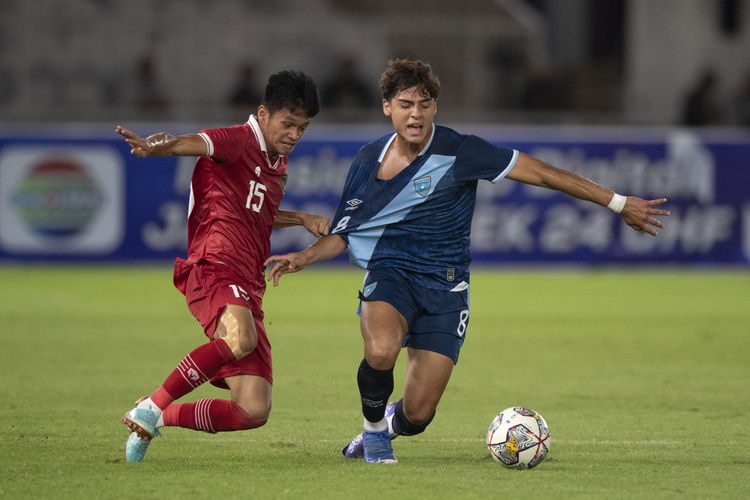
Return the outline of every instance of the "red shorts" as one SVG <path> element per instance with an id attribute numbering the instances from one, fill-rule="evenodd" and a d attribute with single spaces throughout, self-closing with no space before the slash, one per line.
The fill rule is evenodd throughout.
<path id="1" fill-rule="evenodd" d="M 251 311 L 258 336 L 257 348 L 251 353 L 222 367 L 210 380 L 213 385 L 223 388 L 227 388 L 224 378 L 240 375 L 250 375 L 259 376 L 273 383 L 271 349 L 263 322 L 263 314 L 260 302 L 251 294 L 247 293 L 248 286 L 242 283 L 226 268 L 204 261 L 190 263 L 182 259 L 177 259 L 175 263 L 174 284 L 185 296 L 189 310 L 202 326 L 207 337 L 212 340 L 219 318 L 228 304 L 243 306 Z"/>

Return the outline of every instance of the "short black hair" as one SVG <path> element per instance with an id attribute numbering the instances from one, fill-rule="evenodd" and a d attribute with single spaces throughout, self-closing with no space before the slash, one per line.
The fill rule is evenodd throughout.
<path id="1" fill-rule="evenodd" d="M 432 67 L 428 63 L 415 59 L 402 59 L 396 58 L 389 61 L 387 67 L 381 75 L 379 82 L 379 86 L 382 99 L 386 100 L 390 100 L 399 92 L 416 86 L 422 95 L 433 99 L 437 99 L 440 92 L 440 81 L 433 71 Z"/>
<path id="2" fill-rule="evenodd" d="M 271 75 L 265 89 L 263 104 L 268 108 L 270 114 L 283 109 L 296 113 L 301 112 L 308 118 L 312 118 L 320 112 L 320 100 L 316 83 L 311 77 L 302 72 L 285 70 Z"/>

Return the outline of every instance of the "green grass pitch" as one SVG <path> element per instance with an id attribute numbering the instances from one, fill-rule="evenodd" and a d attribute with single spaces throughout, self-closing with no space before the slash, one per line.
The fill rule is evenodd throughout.
<path id="1" fill-rule="evenodd" d="M 431 426 L 424 435 L 394 441 L 398 466 L 375 466 L 343 460 L 338 451 L 361 426 L 355 375 L 362 351 L 354 309 L 361 273 L 337 268 L 318 268 L 288 277 L 266 293 L 266 322 L 274 350 L 274 407 L 269 424 L 258 430 L 214 435 L 169 428 L 154 442 L 143 464 L 124 464 L 122 451 L 127 434 L 119 419 L 135 398 L 150 391 L 203 336 L 171 282 L 171 270 L 165 267 L 0 267 L 0 366 L 2 370 L 2 403 L 0 407 L 0 498 L 348 498 L 749 498 L 750 486 L 750 272 L 624 271 L 513 271 L 473 270 L 471 322 L 459 364 Z M 521 404 L 541 411 L 551 427 L 552 440 L 549 458 L 533 471 L 507 471 L 491 460 L 484 444 L 485 430 L 499 409 Z M 225 395 L 224 391 L 205 386 L 187 398 Z M 400 395 L 404 364 L 398 362 L 395 398 Z"/>

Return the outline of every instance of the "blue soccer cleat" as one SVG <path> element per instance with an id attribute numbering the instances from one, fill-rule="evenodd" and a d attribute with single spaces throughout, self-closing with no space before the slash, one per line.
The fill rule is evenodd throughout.
<path id="1" fill-rule="evenodd" d="M 363 434 L 359 434 L 353 438 L 341 451 L 343 456 L 348 459 L 353 459 L 364 458 Z M 390 421 L 395 411 L 396 402 L 389 402 L 386 407 L 385 418 Z M 395 439 L 396 435 L 391 435 L 391 439 Z"/>
<path id="2" fill-rule="evenodd" d="M 137 406 L 129 411 L 122 417 L 121 422 L 127 426 L 131 432 L 136 433 L 141 440 L 149 440 L 158 435 L 157 422 L 161 413 L 152 409 L 144 408 L 140 408 Z M 142 398 L 135 403 L 138 405 L 144 398 Z"/>
<path id="3" fill-rule="evenodd" d="M 394 455 L 391 444 L 391 437 L 387 429 L 379 432 L 372 432 L 364 431 L 363 436 L 364 458 L 367 463 L 378 463 L 389 464 L 398 463 Z"/>
<path id="4" fill-rule="evenodd" d="M 144 458 L 150 444 L 152 440 L 150 439 L 144 440 L 140 438 L 136 432 L 132 432 L 127 440 L 125 450 L 125 459 L 127 463 L 134 463 L 141 462 Z"/>

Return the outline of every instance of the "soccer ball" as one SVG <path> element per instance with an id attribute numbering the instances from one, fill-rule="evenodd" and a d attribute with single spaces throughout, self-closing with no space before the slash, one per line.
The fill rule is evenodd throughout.
<path id="1" fill-rule="evenodd" d="M 548 425 L 544 419 L 538 412 L 522 407 L 510 407 L 499 413 L 492 421 L 487 432 L 486 443 L 492 458 L 507 468 L 522 469 L 530 469 L 535 467 L 544 460 L 548 453 L 550 442 L 550 433 Z"/>

